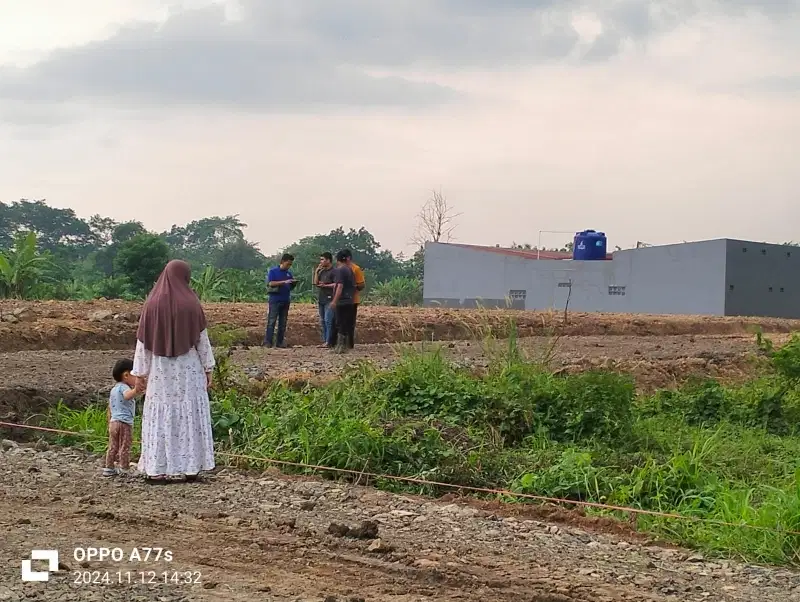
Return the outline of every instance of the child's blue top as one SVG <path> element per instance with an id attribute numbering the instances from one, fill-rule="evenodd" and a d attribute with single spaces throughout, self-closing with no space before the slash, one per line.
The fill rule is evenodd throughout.
<path id="1" fill-rule="evenodd" d="M 127 384 L 120 382 L 115 385 L 111 391 L 109 400 L 111 412 L 111 419 L 133 425 L 135 412 L 135 398 L 126 401 L 123 394 L 131 389 Z"/>

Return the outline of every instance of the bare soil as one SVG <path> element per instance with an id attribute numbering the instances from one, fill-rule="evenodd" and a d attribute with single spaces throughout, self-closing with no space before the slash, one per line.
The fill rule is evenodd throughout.
<path id="1" fill-rule="evenodd" d="M 341 483 L 282 477 L 278 473 L 248 474 L 224 468 L 201 483 L 152 486 L 133 476 L 105 480 L 98 475 L 99 460 L 76 450 L 49 449 L 43 444 L 27 448 L 5 441 L 0 444 L 0 601 L 35 601 L 213 601 L 400 602 L 451 601 L 606 602 L 719 601 L 764 602 L 800 600 L 800 576 L 789 571 L 707 559 L 690 552 L 657 546 L 632 533 L 627 536 L 591 532 L 577 516 L 560 515 L 568 521 L 557 524 L 497 505 L 481 507 L 395 495 Z M 58 549 L 62 568 L 45 583 L 23 583 L 20 579 L 21 562 L 34 549 Z M 120 548 L 126 559 L 83 562 L 74 558 L 75 548 Z M 173 561 L 129 561 L 132 549 L 163 548 L 172 552 Z M 187 575 L 192 583 L 171 583 L 173 575 Z M 79 583 L 83 577 L 112 583 Z"/>
<path id="2" fill-rule="evenodd" d="M 744 335 L 636 336 L 568 336 L 559 338 L 533 337 L 518 341 L 520 348 L 532 361 L 548 361 L 552 367 L 572 372 L 602 367 L 632 374 L 641 390 L 680 385 L 690 377 L 711 376 L 726 382 L 741 382 L 756 373 L 760 363 L 753 337 Z M 60 400 L 72 406 L 80 406 L 107 395 L 112 384 L 110 374 L 113 365 L 119 357 L 132 356 L 129 348 L 118 350 L 23 351 L 0 354 L 0 417 L 10 421 L 25 420 Z M 236 374 L 240 381 L 253 383 L 282 380 L 299 385 L 324 383 L 335 377 L 349 364 L 366 359 L 382 367 L 388 367 L 410 346 L 438 349 L 456 363 L 478 370 L 486 367 L 494 355 L 503 353 L 509 343 L 500 340 L 489 344 L 466 341 L 440 343 L 416 344 L 381 344 L 359 345 L 350 354 L 339 356 L 313 346 L 284 349 L 237 348 L 232 355 Z M 777 344 L 785 340 L 786 335 L 772 335 Z"/>
<path id="3" fill-rule="evenodd" d="M 557 334 L 565 336 L 603 336 L 734 335 L 751 334 L 756 327 L 772 333 L 785 333 L 800 329 L 800 321 L 765 318 L 717 318 L 693 316 L 651 316 L 620 314 L 570 313 L 565 325 L 563 313 L 490 310 L 477 310 L 365 306 L 359 308 L 358 337 L 361 343 L 384 343 L 416 341 L 476 339 L 490 333 L 502 337 L 508 334 L 511 319 L 515 322 L 519 336 L 525 337 Z M 141 304 L 112 301 L 72 302 L 28 302 L 0 301 L 0 352 L 30 350 L 119 349 L 133 346 L 135 334 Z M 245 330 L 248 344 L 257 345 L 262 341 L 265 322 L 265 306 L 261 304 L 232 304 L 219 303 L 205 305 L 210 325 L 229 324 Z M 289 313 L 288 342 L 293 345 L 315 345 L 318 341 L 318 322 L 316 306 L 297 303 Z"/>

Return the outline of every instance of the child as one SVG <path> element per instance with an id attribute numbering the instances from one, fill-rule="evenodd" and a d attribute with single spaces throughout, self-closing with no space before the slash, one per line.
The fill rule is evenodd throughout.
<path id="1" fill-rule="evenodd" d="M 103 477 L 112 477 L 119 473 L 115 468 L 115 461 L 118 461 L 121 471 L 127 470 L 130 463 L 130 455 L 135 409 L 135 397 L 143 392 L 141 381 L 131 374 L 133 367 L 133 361 L 129 359 L 122 359 L 115 364 L 112 374 L 116 384 L 111 391 L 109 399 L 108 418 L 109 443 L 103 473 Z"/>

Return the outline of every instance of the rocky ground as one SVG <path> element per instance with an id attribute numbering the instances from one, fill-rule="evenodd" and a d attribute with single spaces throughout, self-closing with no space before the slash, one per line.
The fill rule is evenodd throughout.
<path id="1" fill-rule="evenodd" d="M 222 468 L 202 483 L 152 486 L 134 477 L 105 480 L 98 476 L 99 460 L 77 451 L 18 446 L 8 441 L 0 443 L 0 601 L 230 601 L 401 602 L 424 601 L 636 602 L 677 601 L 683 602 L 718 601 L 765 602 L 800 600 L 800 576 L 787 570 L 749 566 L 729 561 L 707 560 L 691 552 L 660 547 L 633 535 L 606 535 L 588 529 L 577 516 L 567 523 L 551 524 L 519 512 L 519 507 L 481 506 L 393 495 L 342 483 L 286 478 L 276 473 L 246 474 Z M 62 568 L 45 583 L 21 583 L 20 565 L 33 549 L 58 549 Z M 75 548 L 120 548 L 125 560 L 75 560 Z M 147 547 L 171 551 L 172 561 L 129 561 L 135 547 L 143 557 Z"/>

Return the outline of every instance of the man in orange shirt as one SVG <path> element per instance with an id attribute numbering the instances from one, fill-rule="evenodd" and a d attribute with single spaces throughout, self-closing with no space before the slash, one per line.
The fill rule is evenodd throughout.
<path id="1" fill-rule="evenodd" d="M 352 261 L 352 253 L 350 249 L 344 249 L 342 252 L 346 259 L 346 263 L 351 269 L 354 275 L 356 287 L 353 300 L 352 324 L 352 328 L 349 336 L 347 342 L 350 348 L 353 348 L 355 337 L 355 328 L 358 308 L 360 301 L 360 296 L 365 287 L 365 277 L 361 268 Z"/>

